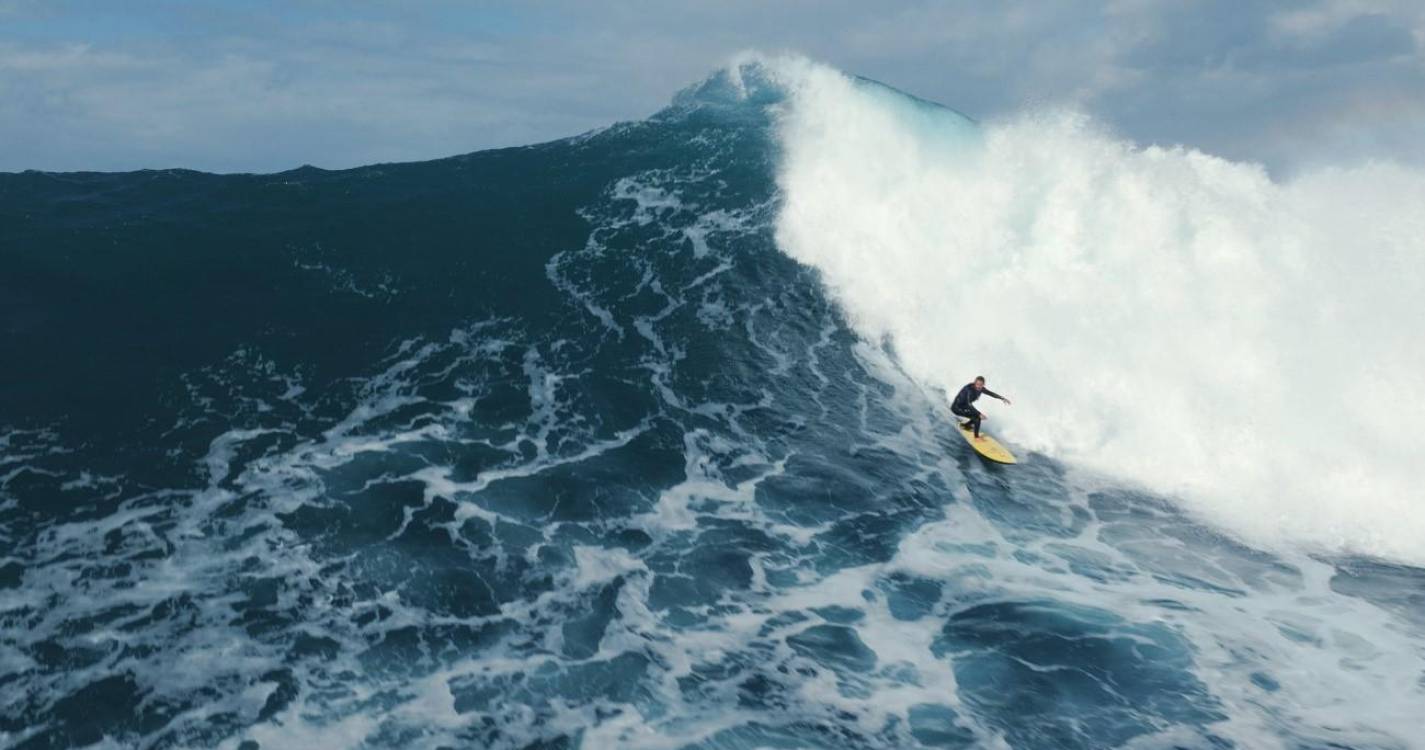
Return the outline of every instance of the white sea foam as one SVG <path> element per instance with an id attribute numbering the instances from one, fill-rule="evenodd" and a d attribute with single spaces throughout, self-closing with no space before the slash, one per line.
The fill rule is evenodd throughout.
<path id="1" fill-rule="evenodd" d="M 765 63 L 789 94 L 778 123 L 783 152 L 778 177 L 784 200 L 775 230 L 782 250 L 819 270 L 858 330 L 870 340 L 888 339 L 913 377 L 950 393 L 979 373 L 1017 402 L 1013 410 L 990 405 L 991 427 L 1020 447 L 1179 497 L 1194 512 L 1259 543 L 1283 543 L 1425 563 L 1425 377 L 1425 351 L 1419 330 L 1425 305 L 1425 174 L 1385 163 L 1322 169 L 1275 181 L 1261 168 L 1181 148 L 1141 147 L 1106 134 L 1084 116 L 1060 113 L 1030 114 L 981 127 L 952 112 L 798 59 Z"/>

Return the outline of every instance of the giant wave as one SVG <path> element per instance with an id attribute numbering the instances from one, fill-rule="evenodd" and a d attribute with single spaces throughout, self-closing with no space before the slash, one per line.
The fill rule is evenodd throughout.
<path id="1" fill-rule="evenodd" d="M 0 658 L 0 744 L 12 747 L 908 748 L 1417 747 L 1425 649 L 1416 493 L 1420 357 L 1395 325 L 1419 306 L 1418 176 L 1386 165 L 1306 174 L 1285 182 L 1196 152 L 1125 145 L 1075 116 L 1043 115 L 978 126 L 945 108 L 801 59 L 747 57 L 682 93 L 660 114 L 567 140 L 420 163 L 249 176 L 165 172 L 0 175 Z M 942 390 L 982 371 L 1018 402 L 992 416 L 1027 459 L 1011 471 L 979 462 L 951 429 Z M 1388 410 L 1354 400 L 1384 393 Z"/>

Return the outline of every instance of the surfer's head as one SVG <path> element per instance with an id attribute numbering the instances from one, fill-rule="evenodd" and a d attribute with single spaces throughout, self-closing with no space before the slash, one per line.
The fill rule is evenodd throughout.
<path id="1" fill-rule="evenodd" d="M 977 376 L 974 380 L 973 384 L 976 390 L 982 390 L 985 388 L 986 382 L 985 378 L 982 376 Z"/>

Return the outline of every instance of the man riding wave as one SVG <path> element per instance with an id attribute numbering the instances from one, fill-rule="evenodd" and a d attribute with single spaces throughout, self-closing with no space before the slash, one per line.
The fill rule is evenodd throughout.
<path id="1" fill-rule="evenodd" d="M 968 422 L 961 423 L 960 427 L 972 429 L 974 437 L 978 440 L 982 439 L 979 433 L 981 421 L 988 417 L 972 406 L 982 393 L 1002 401 L 1009 406 L 1013 403 L 1009 399 L 985 388 L 986 381 L 983 376 L 977 376 L 974 381 L 962 387 L 952 402 L 951 409 L 952 413 L 959 416 L 968 418 Z"/>

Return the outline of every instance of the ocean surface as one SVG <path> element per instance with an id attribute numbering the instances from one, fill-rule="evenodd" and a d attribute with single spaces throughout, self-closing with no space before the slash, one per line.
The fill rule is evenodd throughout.
<path id="1" fill-rule="evenodd" d="M 1125 144 L 1080 115 L 1039 113 L 991 124 L 801 59 L 745 58 L 688 89 L 657 115 L 561 141 L 416 163 L 245 176 L 166 171 L 0 174 L 0 747 L 11 748 L 1001 748 L 1425 748 L 1425 358 L 1418 325 L 1425 317 L 1425 177 L 1386 163 L 1316 170 L 1285 178 L 1189 150 Z M 945 396 L 980 373 L 1015 405 L 979 402 L 1022 463 L 1004 467 L 979 460 L 954 431 Z"/>

